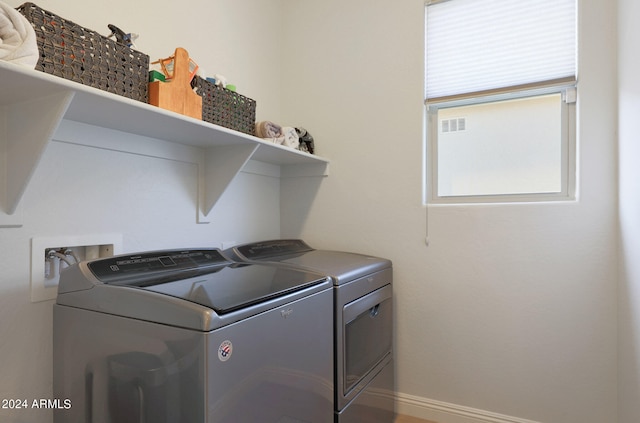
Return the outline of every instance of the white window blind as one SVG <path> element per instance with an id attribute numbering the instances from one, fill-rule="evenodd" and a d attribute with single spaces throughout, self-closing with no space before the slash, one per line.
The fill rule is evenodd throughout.
<path id="1" fill-rule="evenodd" d="M 542 0 L 532 1 L 510 0 L 433 0 L 427 5 L 426 28 L 426 97 L 427 101 L 459 96 L 530 86 L 538 84 L 575 81 L 576 77 L 576 0 Z"/>

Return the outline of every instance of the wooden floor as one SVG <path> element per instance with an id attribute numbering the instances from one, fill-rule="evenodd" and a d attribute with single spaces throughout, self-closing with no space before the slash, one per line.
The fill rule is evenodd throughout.
<path id="1" fill-rule="evenodd" d="M 417 418 L 409 416 L 402 415 L 398 415 L 395 421 L 395 423 L 436 423 L 438 422 L 434 422 Z"/>

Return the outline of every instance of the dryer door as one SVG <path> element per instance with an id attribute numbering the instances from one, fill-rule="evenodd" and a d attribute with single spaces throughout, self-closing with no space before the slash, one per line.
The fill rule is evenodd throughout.
<path id="1" fill-rule="evenodd" d="M 342 399 L 345 403 L 357 395 L 360 389 L 364 387 L 375 374 L 373 370 L 377 368 L 384 359 L 391 354 L 392 346 L 392 290 L 391 285 L 387 285 L 345 305 L 343 309 L 343 318 L 344 326 L 342 340 L 343 363 L 342 378 L 338 382 L 342 391 Z"/>

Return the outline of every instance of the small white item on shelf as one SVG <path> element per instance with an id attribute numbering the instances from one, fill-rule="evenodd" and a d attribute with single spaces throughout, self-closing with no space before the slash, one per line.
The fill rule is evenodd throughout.
<path id="1" fill-rule="evenodd" d="M 39 52 L 37 44 L 35 31 L 28 20 L 20 13 L 0 0 L 0 60 L 9 62 L 34 69 L 39 59 Z"/>

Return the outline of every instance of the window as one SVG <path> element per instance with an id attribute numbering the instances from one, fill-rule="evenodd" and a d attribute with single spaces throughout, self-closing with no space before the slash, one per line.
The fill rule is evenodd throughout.
<path id="1" fill-rule="evenodd" d="M 573 199 L 575 194 L 575 173 L 576 33 L 576 0 L 542 0 L 535 2 L 515 2 L 511 0 L 430 0 L 426 6 L 425 104 L 427 109 L 427 200 L 433 203 L 456 202 L 539 201 Z"/>

